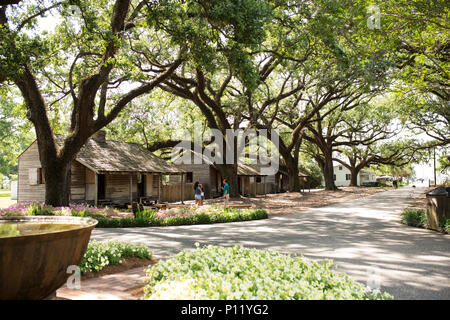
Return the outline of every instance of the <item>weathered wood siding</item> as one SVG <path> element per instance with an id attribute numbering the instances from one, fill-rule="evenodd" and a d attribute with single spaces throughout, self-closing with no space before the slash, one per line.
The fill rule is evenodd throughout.
<path id="1" fill-rule="evenodd" d="M 192 172 L 192 176 L 193 178 L 192 183 L 198 182 L 203 185 L 205 192 L 205 198 L 211 198 L 211 192 L 213 184 L 210 172 L 210 165 L 206 164 L 182 164 L 177 166 L 187 172 Z M 181 175 L 172 175 L 170 178 L 170 183 L 181 183 Z M 186 174 L 184 182 L 186 183 Z M 192 185 L 192 193 L 193 191 L 193 183 Z"/>
<path id="2" fill-rule="evenodd" d="M 175 184 L 166 184 L 162 185 L 161 201 L 168 202 L 174 202 L 181 201 L 181 184 L 177 183 Z M 194 194 L 193 183 L 188 183 L 184 184 L 184 193 L 183 200 L 190 200 L 194 199 Z"/>
<path id="3" fill-rule="evenodd" d="M 86 201 L 86 168 L 78 162 L 74 161 L 71 166 L 71 193 L 70 200 L 74 202 Z"/>
<path id="4" fill-rule="evenodd" d="M 37 142 L 35 141 L 25 150 L 18 160 L 18 193 L 17 197 L 19 202 L 32 201 L 45 201 L 45 184 L 30 184 L 30 169 L 41 168 L 38 149 Z"/>
<path id="5" fill-rule="evenodd" d="M 96 186 L 95 185 L 95 172 L 87 168 L 85 168 L 85 180 L 86 186 L 85 196 L 86 201 L 95 201 Z"/>
<path id="6" fill-rule="evenodd" d="M 107 174 L 105 177 L 105 195 L 106 199 L 110 200 L 115 203 L 124 203 L 130 201 L 130 174 Z M 132 193 L 133 199 L 137 199 L 137 175 L 133 173 L 132 178 Z"/>
<path id="7" fill-rule="evenodd" d="M 151 174 L 146 174 L 146 186 L 145 190 L 146 192 L 146 196 L 151 197 L 152 197 L 155 195 L 157 195 L 157 191 L 156 190 L 156 194 L 153 189 L 153 175 Z"/>
<path id="8" fill-rule="evenodd" d="M 31 201 L 38 201 L 42 202 L 45 201 L 45 183 L 39 183 L 41 184 L 30 183 L 30 173 L 35 173 L 35 169 L 41 168 L 37 143 L 35 140 L 20 156 L 18 160 L 18 202 Z M 71 167 L 71 193 L 70 197 L 71 201 L 78 202 L 85 200 L 86 192 L 85 183 L 86 179 L 85 174 L 85 167 L 75 161 Z"/>

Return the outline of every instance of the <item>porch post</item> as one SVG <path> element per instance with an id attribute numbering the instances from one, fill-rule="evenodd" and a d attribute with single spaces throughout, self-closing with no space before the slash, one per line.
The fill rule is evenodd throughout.
<path id="1" fill-rule="evenodd" d="M 130 174 L 130 182 L 129 191 L 130 201 L 130 205 L 134 204 L 133 203 L 132 191 L 133 187 L 132 189 L 133 185 L 133 174 Z"/>
<path id="2" fill-rule="evenodd" d="M 184 204 L 184 173 L 182 173 L 181 176 L 181 203 Z"/>
<path id="3" fill-rule="evenodd" d="M 161 203 L 161 182 L 162 176 L 160 172 L 158 175 L 158 202 Z"/>
<path id="4" fill-rule="evenodd" d="M 256 198 L 257 195 L 257 181 L 256 176 L 252 177 L 254 178 L 254 194 Z"/>
<path id="5" fill-rule="evenodd" d="M 265 198 L 267 193 L 266 188 L 266 176 L 263 177 L 264 192 L 264 193 Z"/>
<path id="6" fill-rule="evenodd" d="M 94 204 L 96 208 L 98 204 L 98 175 L 99 174 L 95 173 L 95 191 Z"/>

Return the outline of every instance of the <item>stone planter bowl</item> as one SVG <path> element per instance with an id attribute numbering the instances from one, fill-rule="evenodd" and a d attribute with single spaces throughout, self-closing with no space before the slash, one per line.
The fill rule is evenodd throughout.
<path id="1" fill-rule="evenodd" d="M 85 253 L 92 231 L 98 222 L 94 219 L 89 218 L 54 216 L 29 216 L 21 217 L 0 217 L 0 223 L 11 222 L 16 223 L 20 226 L 24 225 L 36 227 L 36 225 L 59 224 L 72 225 L 70 229 L 49 232 L 38 234 L 20 235 L 0 237 L 0 300 L 34 300 L 47 298 L 55 293 L 67 280 L 71 274 L 66 272 L 69 265 L 79 266 Z"/>

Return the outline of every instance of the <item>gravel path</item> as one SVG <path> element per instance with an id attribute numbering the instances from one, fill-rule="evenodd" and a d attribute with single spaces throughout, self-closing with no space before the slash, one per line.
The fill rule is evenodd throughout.
<path id="1" fill-rule="evenodd" d="M 422 188 L 402 188 L 379 193 L 363 198 L 293 214 L 274 216 L 269 219 L 263 220 L 222 224 L 189 226 L 110 229 L 95 229 L 91 238 L 99 240 L 119 240 L 145 244 L 152 250 L 156 258 L 166 258 L 184 249 L 193 249 L 195 243 L 229 246 L 237 244 L 262 249 L 270 248 L 285 253 L 300 254 L 309 259 L 333 259 L 338 266 L 338 271 L 347 273 L 356 280 L 390 293 L 397 299 L 450 299 L 450 236 L 427 230 L 405 226 L 399 223 L 400 212 L 411 202 L 413 194 L 421 192 Z"/>

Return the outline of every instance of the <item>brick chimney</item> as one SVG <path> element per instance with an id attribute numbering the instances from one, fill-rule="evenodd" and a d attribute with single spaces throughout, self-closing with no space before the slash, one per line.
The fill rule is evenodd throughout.
<path id="1" fill-rule="evenodd" d="M 102 130 L 100 130 L 96 132 L 92 137 L 92 139 L 96 141 L 97 142 L 103 142 L 103 144 L 106 140 L 106 131 Z"/>

